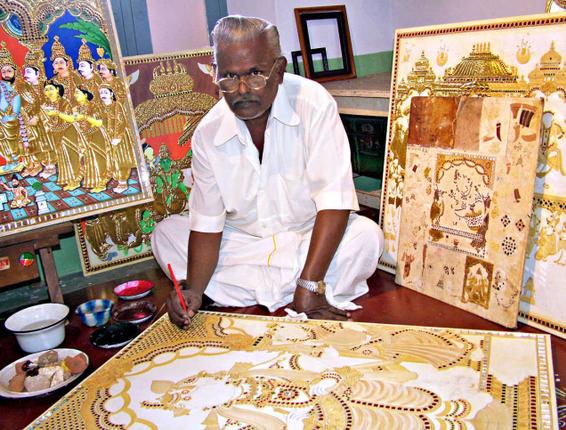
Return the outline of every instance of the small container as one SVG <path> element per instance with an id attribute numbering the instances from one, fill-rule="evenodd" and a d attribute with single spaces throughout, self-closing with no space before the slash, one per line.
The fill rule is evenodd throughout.
<path id="1" fill-rule="evenodd" d="M 31 353 L 55 348 L 63 342 L 65 337 L 65 322 L 69 312 L 69 307 L 63 304 L 55 303 L 45 303 L 47 304 L 34 305 L 19 311 L 10 316 L 5 322 L 6 329 L 14 334 L 22 350 L 26 352 Z"/>
<path id="2" fill-rule="evenodd" d="M 95 299 L 86 302 L 78 306 L 75 311 L 80 317 L 83 324 L 90 327 L 101 326 L 105 325 L 108 321 L 110 317 L 113 303 L 110 299 Z"/>
<path id="3" fill-rule="evenodd" d="M 146 296 L 150 294 L 153 287 L 153 282 L 146 280 L 132 280 L 119 285 L 114 288 L 114 292 L 120 299 L 127 300 L 135 300 Z"/>

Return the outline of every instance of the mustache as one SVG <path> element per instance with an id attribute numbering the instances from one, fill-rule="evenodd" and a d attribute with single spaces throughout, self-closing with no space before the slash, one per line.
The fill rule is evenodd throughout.
<path id="1" fill-rule="evenodd" d="M 236 99 L 232 101 L 231 100 L 231 105 L 235 107 L 236 106 L 242 103 L 257 103 L 260 101 L 258 97 L 247 95 L 244 96 Z"/>

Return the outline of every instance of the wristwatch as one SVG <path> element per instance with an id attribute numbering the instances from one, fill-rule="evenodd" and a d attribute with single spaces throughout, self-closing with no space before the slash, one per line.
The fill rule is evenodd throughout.
<path id="1" fill-rule="evenodd" d="M 297 286 L 301 287 L 318 295 L 322 295 L 325 294 L 326 289 L 326 285 L 324 281 L 323 280 L 317 281 L 311 281 L 298 278 L 296 284 L 297 282 Z"/>

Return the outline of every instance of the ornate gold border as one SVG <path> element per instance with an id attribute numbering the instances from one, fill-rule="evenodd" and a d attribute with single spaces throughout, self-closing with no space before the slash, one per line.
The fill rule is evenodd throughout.
<path id="1" fill-rule="evenodd" d="M 149 250 L 145 252 L 105 263 L 94 266 L 91 263 L 90 257 L 87 248 L 84 232 L 81 223 L 75 223 L 74 226 L 76 243 L 80 253 L 80 258 L 83 274 L 87 276 L 106 271 L 111 270 L 119 266 L 124 266 L 148 260 L 153 258 L 153 253 Z"/>
<path id="2" fill-rule="evenodd" d="M 148 63 L 153 62 L 157 60 L 166 61 L 164 60 L 182 59 L 198 57 L 198 56 L 211 55 L 213 54 L 213 50 L 209 48 L 196 49 L 198 50 L 184 51 L 174 52 L 159 54 L 149 54 L 134 56 L 130 56 L 121 58 L 121 62 L 125 65 L 132 65 Z"/>

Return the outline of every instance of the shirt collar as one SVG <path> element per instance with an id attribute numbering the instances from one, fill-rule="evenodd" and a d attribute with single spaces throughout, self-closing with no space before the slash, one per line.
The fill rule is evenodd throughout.
<path id="1" fill-rule="evenodd" d="M 219 146 L 225 143 L 231 139 L 237 136 L 242 144 L 246 141 L 244 137 L 244 130 L 245 126 L 243 121 L 237 118 L 230 109 L 225 99 L 223 99 L 219 102 L 223 103 L 223 110 L 222 114 L 224 117 L 221 122 L 221 127 L 214 142 L 215 146 Z M 270 116 L 282 123 L 289 126 L 297 126 L 300 122 L 299 116 L 291 106 L 284 85 L 279 85 L 277 94 L 271 108 Z"/>

